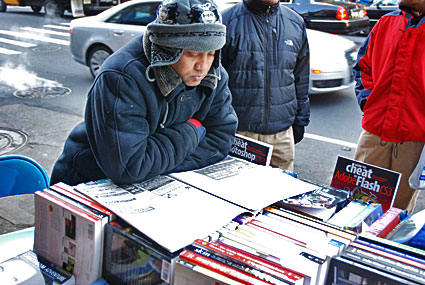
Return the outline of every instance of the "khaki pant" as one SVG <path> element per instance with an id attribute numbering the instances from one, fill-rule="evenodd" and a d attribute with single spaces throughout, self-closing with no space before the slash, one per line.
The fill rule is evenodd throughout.
<path id="1" fill-rule="evenodd" d="M 394 203 L 394 207 L 405 209 L 410 213 L 414 210 L 419 191 L 410 188 L 408 181 L 410 176 L 417 164 L 424 145 L 422 142 L 413 142 L 395 143 L 383 141 L 377 136 L 364 130 L 359 139 L 357 150 L 354 159 L 360 161 L 395 171 L 402 174 L 400 183 Z"/>
<path id="2" fill-rule="evenodd" d="M 283 131 L 276 134 L 268 135 L 264 135 L 251 132 L 239 131 L 238 130 L 238 134 L 272 145 L 273 145 L 273 150 L 270 165 L 274 167 L 277 167 L 283 170 L 294 171 L 294 159 L 295 147 L 292 128 L 291 126 L 288 130 Z"/>

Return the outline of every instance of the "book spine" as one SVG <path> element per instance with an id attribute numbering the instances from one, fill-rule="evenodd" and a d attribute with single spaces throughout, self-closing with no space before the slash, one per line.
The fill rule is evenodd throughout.
<path id="1" fill-rule="evenodd" d="M 290 212 L 282 209 L 278 209 L 274 207 L 266 207 L 264 210 L 265 213 L 270 213 L 304 224 L 310 226 L 314 228 L 319 229 L 337 236 L 353 241 L 356 237 L 356 235 L 342 230 L 338 227 L 334 227 L 329 224 L 322 223 L 315 220 L 300 216 Z"/>
<path id="2" fill-rule="evenodd" d="M 194 244 L 205 247 L 206 248 L 242 263 L 272 275 L 291 282 L 296 282 L 303 279 L 303 275 L 297 272 L 288 269 L 261 258 L 257 256 L 252 255 L 246 252 L 241 251 L 216 242 L 208 242 L 198 239 L 194 241 Z"/>
<path id="3" fill-rule="evenodd" d="M 425 284 L 425 271 L 401 262 L 375 254 L 374 252 L 360 249 L 350 246 L 343 252 L 341 256 L 354 261 L 388 272 L 388 273 L 397 275 L 410 280 L 414 282 L 420 282 L 421 284 Z"/>
<path id="4" fill-rule="evenodd" d="M 425 264 L 397 255 L 382 250 L 374 249 L 370 247 L 357 243 L 353 242 L 355 243 L 352 243 L 352 246 L 363 250 L 372 250 L 374 253 L 387 258 L 390 258 L 397 261 L 405 263 L 409 265 L 417 267 L 422 269 L 425 270 Z"/>
<path id="5" fill-rule="evenodd" d="M 400 212 L 401 214 L 402 210 L 394 207 L 393 207 L 388 210 L 376 221 L 366 230 L 365 229 L 364 234 L 370 234 L 378 237 L 385 238 L 385 237 L 399 222 Z"/>
<path id="6" fill-rule="evenodd" d="M 180 255 L 180 258 L 194 264 L 199 265 L 218 273 L 222 274 L 227 277 L 247 285 L 252 284 L 271 284 L 260 279 L 254 276 L 247 274 L 244 272 L 231 267 L 231 266 L 226 265 L 209 258 L 188 250 L 184 250 Z"/>
<path id="7" fill-rule="evenodd" d="M 295 284 L 286 279 L 288 278 L 282 279 L 271 275 L 255 268 L 245 263 L 237 261 L 226 256 L 215 252 L 211 250 L 193 244 L 185 247 L 186 250 L 191 251 L 214 260 L 221 263 L 236 269 L 247 273 L 266 282 L 277 285 L 282 285 Z"/>
<path id="8" fill-rule="evenodd" d="M 80 193 L 72 190 L 68 188 L 68 189 L 65 188 L 63 183 L 57 183 L 59 184 L 51 185 L 50 189 L 59 193 L 87 206 L 91 207 L 104 214 L 111 217 L 115 214 L 114 213 L 96 202 L 88 199 L 77 193 Z"/>
<path id="9" fill-rule="evenodd" d="M 425 260 L 405 253 L 391 248 L 387 247 L 374 243 L 363 240 L 357 239 L 355 242 L 355 243 L 362 244 L 366 246 L 380 250 L 400 256 L 417 262 L 422 263 L 425 265 Z"/>

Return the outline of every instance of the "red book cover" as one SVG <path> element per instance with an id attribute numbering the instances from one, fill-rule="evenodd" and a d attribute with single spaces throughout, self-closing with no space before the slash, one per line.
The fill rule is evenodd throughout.
<path id="1" fill-rule="evenodd" d="M 224 255 L 235 260 L 245 263 L 252 267 L 267 273 L 290 281 L 295 282 L 304 278 L 302 274 L 292 270 L 283 267 L 278 264 L 274 263 L 270 261 L 235 248 L 231 248 L 224 244 L 215 242 L 209 242 L 199 239 L 198 239 L 193 242 L 206 248 Z"/>
<path id="2" fill-rule="evenodd" d="M 247 285 L 254 284 L 271 284 L 251 275 L 249 275 L 244 272 L 216 261 L 207 257 L 203 256 L 192 251 L 184 250 L 179 257 L 184 260 L 197 265 L 202 266 L 210 270 L 221 274 L 227 277 Z"/>
<path id="3" fill-rule="evenodd" d="M 365 201 L 370 201 L 381 204 L 383 212 L 385 212 L 392 207 L 401 178 L 401 174 L 397 172 L 358 161 L 339 156 L 338 157 L 337 161 L 330 186 L 336 188 L 349 191 L 351 200 L 359 199 Z"/>
<path id="4" fill-rule="evenodd" d="M 377 220 L 365 231 L 364 230 L 364 234 L 370 234 L 378 237 L 385 238 L 385 237 L 395 226 L 399 224 L 399 220 L 400 214 L 403 210 L 393 207 L 392 207 L 388 210 Z"/>

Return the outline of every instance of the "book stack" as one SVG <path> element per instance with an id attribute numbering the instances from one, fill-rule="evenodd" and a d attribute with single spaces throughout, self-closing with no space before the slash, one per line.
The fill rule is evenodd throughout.
<path id="1" fill-rule="evenodd" d="M 409 254 L 400 250 L 387 248 L 375 243 L 362 240 L 357 240 L 344 249 L 341 255 L 332 259 L 330 268 L 326 284 L 342 284 L 351 280 L 356 280 L 356 284 L 378 284 L 425 284 L 425 260 Z"/>
<path id="2" fill-rule="evenodd" d="M 34 251 L 39 255 L 74 275 L 76 284 L 89 284 L 101 278 L 102 268 L 103 250 L 104 246 L 103 242 L 105 226 L 114 219 L 115 215 L 110 211 L 102 206 L 75 191 L 69 186 L 60 182 L 43 191 L 39 191 L 34 194 L 35 200 L 35 226 Z"/>

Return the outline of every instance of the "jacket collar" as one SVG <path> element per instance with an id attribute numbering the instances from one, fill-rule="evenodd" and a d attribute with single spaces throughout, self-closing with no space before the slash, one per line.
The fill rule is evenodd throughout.
<path id="1" fill-rule="evenodd" d="M 280 2 L 272 6 L 270 6 L 264 3 L 260 0 L 243 0 L 243 1 L 247 6 L 249 9 L 255 12 L 260 13 L 267 13 L 268 9 L 270 9 L 269 13 L 273 13 L 276 12 L 280 4 Z"/>
<path id="2" fill-rule="evenodd" d="M 171 66 L 167 65 L 168 66 L 153 67 L 152 69 L 154 73 L 157 84 L 162 94 L 166 97 L 175 89 L 182 83 L 182 79 L 175 71 Z M 215 89 L 217 85 L 217 78 L 214 67 L 212 66 L 206 77 L 203 79 L 199 85 L 204 86 L 210 87 L 211 89 Z"/>

